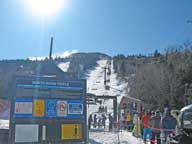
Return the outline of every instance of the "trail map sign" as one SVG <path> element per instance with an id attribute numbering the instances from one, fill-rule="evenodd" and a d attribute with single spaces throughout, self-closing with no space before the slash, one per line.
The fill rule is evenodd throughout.
<path id="1" fill-rule="evenodd" d="M 11 128 L 10 143 L 17 143 L 15 144 L 24 143 L 30 143 L 45 144 L 50 143 L 54 144 L 61 143 L 86 143 L 87 139 L 86 122 L 86 106 L 85 102 L 86 86 L 86 81 L 82 80 L 59 80 L 43 77 L 17 77 L 15 81 L 14 90 L 14 94 L 12 99 L 11 110 L 11 117 L 10 124 Z"/>

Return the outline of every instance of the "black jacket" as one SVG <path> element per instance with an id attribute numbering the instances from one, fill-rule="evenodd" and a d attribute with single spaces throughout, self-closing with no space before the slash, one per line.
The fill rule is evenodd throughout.
<path id="1" fill-rule="evenodd" d="M 162 132 L 159 130 L 157 130 L 161 128 L 161 116 L 159 115 L 158 115 L 151 117 L 151 118 L 149 122 L 152 128 L 152 132 L 158 133 Z"/>

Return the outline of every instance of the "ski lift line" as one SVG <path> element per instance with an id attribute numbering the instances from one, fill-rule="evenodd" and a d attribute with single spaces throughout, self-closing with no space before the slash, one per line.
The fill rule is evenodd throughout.
<path id="1" fill-rule="evenodd" d="M 174 129 L 165 129 L 161 128 L 163 129 L 157 128 L 151 127 L 151 126 L 145 123 L 144 122 L 145 127 L 146 125 L 147 127 L 153 129 L 151 130 L 164 131 L 171 132 L 175 133 L 177 131 Z"/>

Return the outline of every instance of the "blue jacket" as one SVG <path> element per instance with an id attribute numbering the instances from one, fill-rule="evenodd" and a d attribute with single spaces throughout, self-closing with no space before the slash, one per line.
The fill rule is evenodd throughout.
<path id="1" fill-rule="evenodd" d="M 110 123 L 113 123 L 114 121 L 113 117 L 110 115 L 109 114 L 109 119 Z"/>
<path id="2" fill-rule="evenodd" d="M 162 131 L 164 132 L 164 133 L 166 137 L 171 133 L 172 133 L 171 129 L 173 129 L 175 129 L 177 124 L 177 123 L 176 119 L 172 116 L 170 115 L 168 115 L 162 118 L 162 129 L 166 129 Z M 165 130 L 168 129 L 169 129 L 171 130 Z"/>

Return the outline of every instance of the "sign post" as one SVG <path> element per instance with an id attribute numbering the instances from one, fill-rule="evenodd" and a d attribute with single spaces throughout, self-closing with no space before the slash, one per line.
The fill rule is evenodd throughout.
<path id="1" fill-rule="evenodd" d="M 15 81 L 14 91 L 14 95 L 12 99 L 11 109 L 10 128 L 10 144 L 30 143 L 45 144 L 50 143 L 54 144 L 63 143 L 86 143 L 87 141 L 86 113 L 86 100 L 85 96 L 86 92 L 86 80 L 57 80 L 49 78 L 33 77 L 17 77 Z"/>

